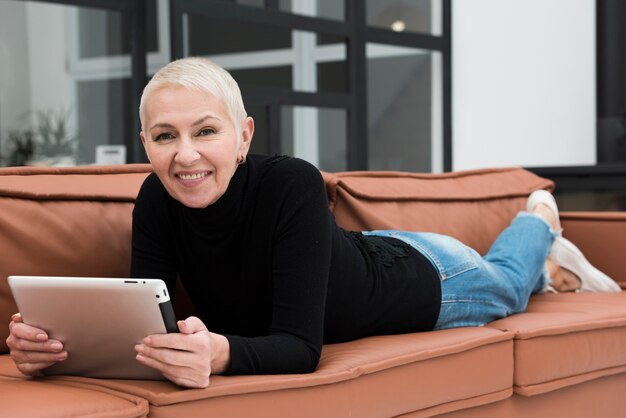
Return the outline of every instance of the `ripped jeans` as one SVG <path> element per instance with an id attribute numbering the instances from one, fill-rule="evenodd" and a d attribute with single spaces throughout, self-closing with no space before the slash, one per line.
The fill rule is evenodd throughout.
<path id="1" fill-rule="evenodd" d="M 437 271 L 441 280 L 442 292 L 441 310 L 435 329 L 441 329 L 470 326 L 481 326 L 492 321 L 525 311 L 531 294 L 541 291 L 548 281 L 544 264 L 556 234 L 545 220 L 536 215 L 524 212 L 520 212 L 510 225 L 498 237 L 488 252 L 484 257 L 454 238 L 434 233 L 409 232 L 393 230 L 367 231 L 362 234 L 394 237 L 407 243 L 429 259 Z"/>

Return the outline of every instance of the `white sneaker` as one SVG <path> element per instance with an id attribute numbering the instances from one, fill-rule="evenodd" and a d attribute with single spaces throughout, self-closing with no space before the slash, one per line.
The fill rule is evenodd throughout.
<path id="1" fill-rule="evenodd" d="M 616 293 L 621 292 L 620 286 L 608 276 L 596 268 L 586 259 L 582 253 L 571 241 L 559 236 L 555 240 L 551 248 L 548 258 L 558 265 L 576 274 L 581 281 L 581 291 L 592 292 L 607 292 Z"/>
<path id="2" fill-rule="evenodd" d="M 556 222 L 558 226 L 557 230 L 554 232 L 561 232 L 562 230 L 559 218 L 559 211 L 555 200 L 553 195 L 549 192 L 545 190 L 537 190 L 531 193 L 527 201 L 527 211 L 532 213 L 538 204 L 544 204 L 552 210 L 555 216 Z"/>

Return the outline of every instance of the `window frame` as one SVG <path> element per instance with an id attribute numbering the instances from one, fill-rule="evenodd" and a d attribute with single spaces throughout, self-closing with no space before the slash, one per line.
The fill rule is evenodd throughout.
<path id="1" fill-rule="evenodd" d="M 266 107 L 270 153 L 280 152 L 280 106 L 326 107 L 346 109 L 348 113 L 347 170 L 368 170 L 367 79 L 366 68 L 367 64 L 366 45 L 371 43 L 410 47 L 440 52 L 442 57 L 441 147 L 442 171 L 448 171 L 452 168 L 451 154 L 452 135 L 451 120 L 451 0 L 442 0 L 442 10 L 441 35 L 394 31 L 366 26 L 365 5 L 362 0 L 345 0 L 346 20 L 341 22 L 324 18 L 306 16 L 280 11 L 278 1 L 266 1 L 266 8 L 243 6 L 218 0 L 170 0 L 170 35 L 172 60 L 186 56 L 184 33 L 185 26 L 184 14 L 192 14 L 221 19 L 272 25 L 284 28 L 338 36 L 347 40 L 348 93 L 304 92 L 272 88 L 241 86 L 245 102 Z"/>
<path id="2" fill-rule="evenodd" d="M 89 7 L 129 14 L 131 23 L 130 40 L 130 66 L 131 108 L 138 109 L 143 89 L 147 82 L 147 58 L 146 31 L 146 0 L 37 0 L 38 2 L 81 7 Z M 147 162 L 143 147 L 137 137 L 141 129 L 141 124 L 137 113 L 132 119 L 132 131 L 125 143 L 127 150 L 127 162 L 132 163 Z M 74 68 L 78 76 L 90 64 L 77 62 Z M 34 0 L 16 0 L 25 2 Z"/>

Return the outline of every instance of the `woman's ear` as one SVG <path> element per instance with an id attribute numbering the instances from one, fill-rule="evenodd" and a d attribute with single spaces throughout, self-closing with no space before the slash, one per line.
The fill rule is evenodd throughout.
<path id="1" fill-rule="evenodd" d="M 242 125 L 241 134 L 241 138 L 242 138 L 240 146 L 240 150 L 245 156 L 248 152 L 250 147 L 254 132 L 254 121 L 252 117 L 248 116 L 244 121 Z"/>
<path id="2" fill-rule="evenodd" d="M 141 131 L 139 137 L 140 135 L 140 139 L 144 148 L 144 150 L 148 159 L 149 162 L 150 160 L 150 158 L 146 144 L 146 140 L 147 141 L 143 131 Z"/>

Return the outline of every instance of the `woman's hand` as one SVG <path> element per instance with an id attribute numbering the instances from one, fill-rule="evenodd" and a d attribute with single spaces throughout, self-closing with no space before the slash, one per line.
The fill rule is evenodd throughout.
<path id="1" fill-rule="evenodd" d="M 161 371 L 166 378 L 181 386 L 196 388 L 204 388 L 208 386 L 210 375 L 222 372 L 228 367 L 230 356 L 228 340 L 224 336 L 209 332 L 203 322 L 198 317 L 190 317 L 183 321 L 178 321 L 179 333 L 159 334 L 151 335 L 145 338 L 142 343 L 135 346 L 137 353 L 137 360 L 143 364 Z"/>
<path id="2" fill-rule="evenodd" d="M 45 331 L 28 325 L 23 323 L 21 316 L 18 312 L 12 316 L 9 326 L 10 333 L 6 341 L 7 345 L 10 350 L 10 355 L 21 373 L 28 376 L 40 375 L 41 370 L 67 358 L 67 352 L 63 350 L 63 345 L 59 340 L 49 339 Z"/>

